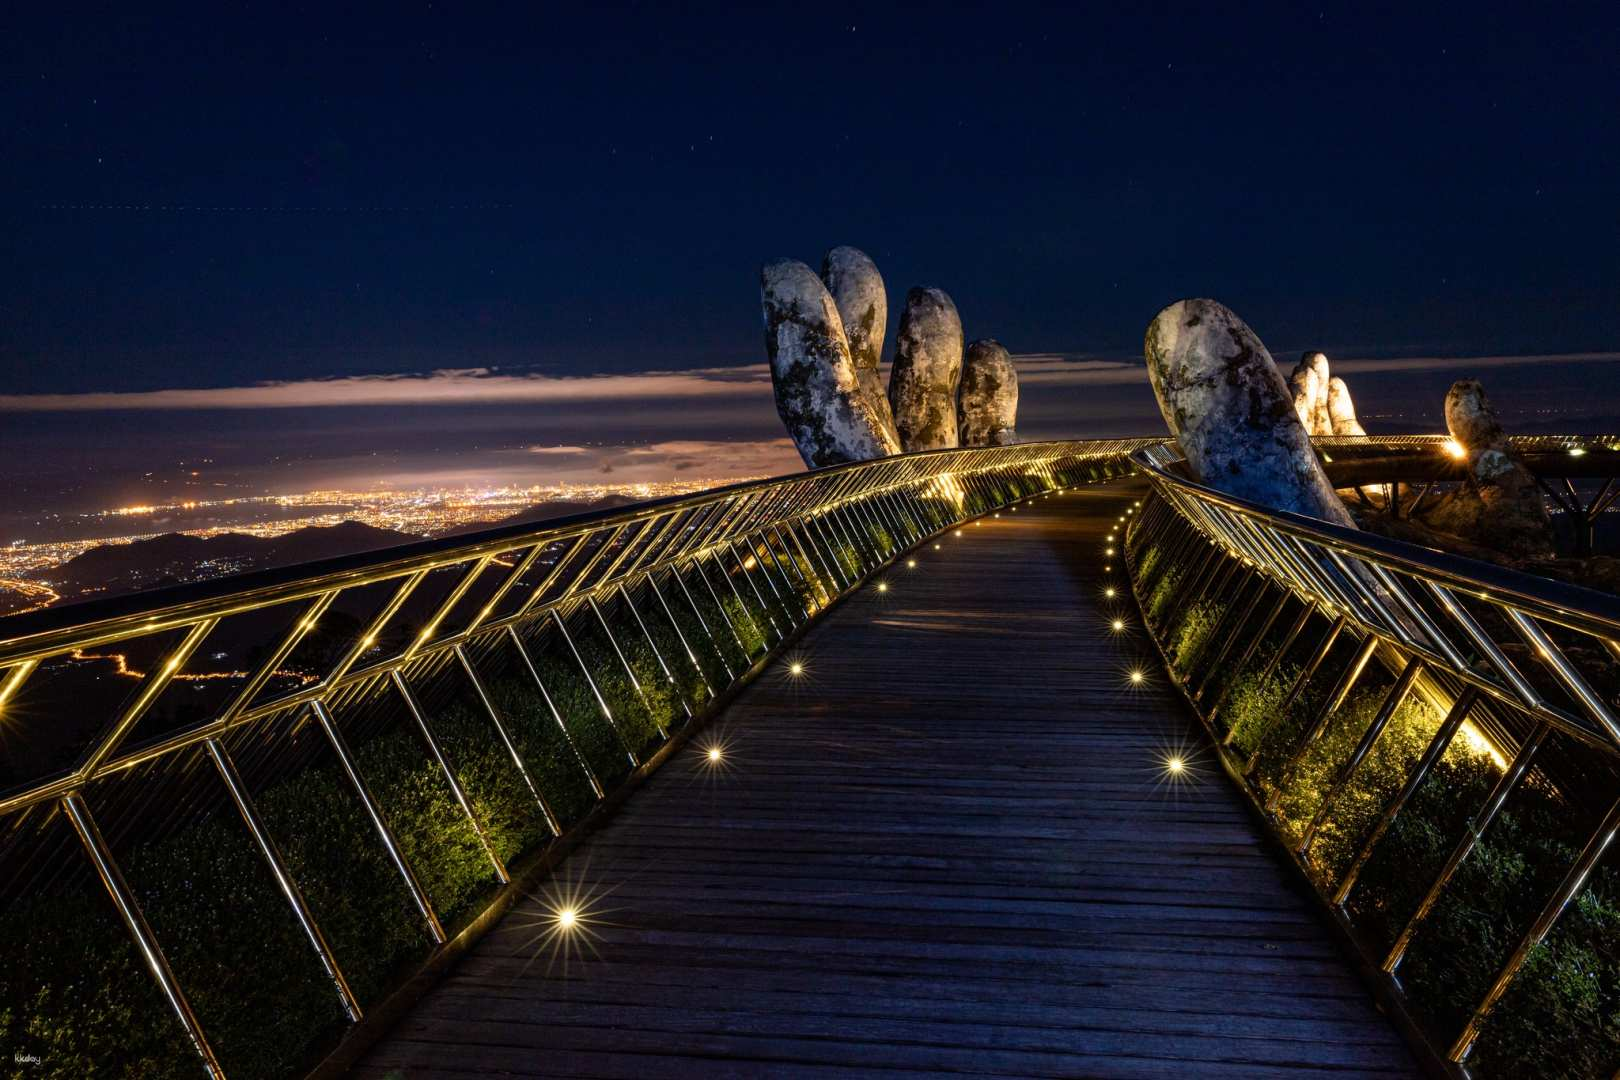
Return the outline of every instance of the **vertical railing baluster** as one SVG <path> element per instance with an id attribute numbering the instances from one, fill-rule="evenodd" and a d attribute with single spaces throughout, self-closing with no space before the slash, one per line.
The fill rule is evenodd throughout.
<path id="1" fill-rule="evenodd" d="M 562 613 L 552 608 L 548 613 L 552 623 L 573 658 L 601 712 L 625 753 L 632 767 L 639 767 L 640 762 L 638 755 L 620 727 L 594 677 L 567 628 L 566 621 Z"/>
<path id="2" fill-rule="evenodd" d="M 1386 973 L 1394 974 L 1405 956 L 1413 936 L 1425 921 L 1453 876 L 1483 836 L 1511 793 L 1526 774 L 1538 750 L 1551 731 L 1550 725 L 1542 723 L 1522 745 L 1509 766 L 1501 775 L 1478 813 L 1471 818 L 1466 827 L 1466 833 L 1453 849 L 1438 875 L 1410 917 L 1382 962 L 1381 967 Z"/>
<path id="3" fill-rule="evenodd" d="M 1423 661 L 1415 656 L 1408 661 L 1400 675 L 1386 694 L 1377 712 L 1348 759 L 1342 765 L 1322 798 L 1317 811 L 1306 830 L 1298 848 L 1301 857 L 1307 855 L 1319 828 L 1331 810 L 1336 800 L 1386 727 L 1424 669 Z"/>
<path id="4" fill-rule="evenodd" d="M 352 1023 L 361 1019 L 361 1009 L 301 891 L 287 867 L 283 857 L 259 814 L 249 791 L 229 753 L 217 737 L 205 741 L 205 747 L 274 879 L 293 910 L 294 915 L 333 984 L 343 1008 Z"/>
<path id="5" fill-rule="evenodd" d="M 400 695 L 433 757 L 437 763 L 455 801 L 460 808 L 474 832 L 501 884 L 507 884 L 510 880 L 506 866 L 495 851 L 483 825 L 474 810 L 414 694 L 404 680 L 399 668 L 389 671 L 390 681 Z"/>
<path id="6" fill-rule="evenodd" d="M 1470 685 L 1458 697 L 1401 789 L 1384 809 L 1377 823 L 1336 885 L 1331 900 L 1337 906 L 1342 906 L 1374 850 L 1436 763 L 1443 755 L 1479 698 L 1479 692 Z"/>
<path id="7" fill-rule="evenodd" d="M 622 581 L 616 587 L 625 608 L 630 611 L 646 642 L 671 691 L 680 702 L 684 712 L 689 719 L 693 715 L 691 707 L 660 650 L 655 639 L 632 600 L 628 590 Z"/>
<path id="8" fill-rule="evenodd" d="M 519 752 L 479 673 L 461 645 L 457 644 L 452 651 L 466 675 L 508 754 L 541 811 L 553 836 L 561 835 L 561 824 L 548 802 L 533 780 L 523 757 Z"/>
<path id="9" fill-rule="evenodd" d="M 63 812 L 72 825 L 160 991 L 176 1015 L 210 1076 L 223 1080 L 224 1074 L 200 1022 L 178 982 L 164 953 L 81 795 L 74 791 L 61 799 Z"/>
<path id="10" fill-rule="evenodd" d="M 579 748 L 567 726 L 563 716 L 549 693 L 529 652 L 515 626 L 509 623 L 506 628 L 510 640 L 537 688 L 546 707 L 557 726 L 561 736 L 590 784 L 597 800 L 605 798 L 604 789 L 594 769 Z"/>
<path id="11" fill-rule="evenodd" d="M 587 596 L 586 601 L 604 632 L 629 681 L 642 703 L 644 709 L 659 731 L 661 737 L 665 739 L 669 738 L 667 727 L 654 713 L 647 693 L 637 677 L 613 634 L 610 626 L 595 599 L 594 595 Z"/>
<path id="12" fill-rule="evenodd" d="M 420 884 L 384 814 L 361 774 L 344 737 L 324 704 L 318 698 L 308 705 L 327 738 L 351 787 L 359 798 L 366 813 L 425 922 L 436 944 L 443 944 L 446 940 L 445 933 L 430 899 Z"/>
<path id="13" fill-rule="evenodd" d="M 1508 988 L 1533 949 L 1544 939 L 1566 907 L 1576 896 L 1620 829 L 1620 799 L 1616 799 L 1555 891 L 1532 922 L 1475 1008 L 1447 1054 L 1451 1061 L 1460 1063 L 1468 1056 L 1485 1018 Z"/>

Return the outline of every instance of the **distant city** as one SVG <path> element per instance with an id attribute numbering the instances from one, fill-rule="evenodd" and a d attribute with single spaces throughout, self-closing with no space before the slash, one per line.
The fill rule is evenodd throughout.
<path id="1" fill-rule="evenodd" d="M 0 615 L 17 614 L 87 597 L 100 589 L 72 581 L 68 563 L 94 552 L 175 535 L 202 539 L 237 536 L 267 539 L 355 522 L 368 528 L 348 537 L 348 546 L 362 549 L 462 531 L 511 519 L 537 520 L 592 508 L 684 494 L 757 477 L 697 477 L 650 482 L 584 484 L 568 482 L 545 485 L 362 491 L 326 489 L 290 494 L 115 507 L 62 516 L 51 524 L 51 539 L 17 539 L 0 545 Z M 268 565 L 256 552 L 219 544 L 217 553 L 198 546 L 199 555 L 177 567 L 171 552 L 161 564 L 149 560 L 146 567 L 128 568 L 116 591 L 210 579 Z"/>

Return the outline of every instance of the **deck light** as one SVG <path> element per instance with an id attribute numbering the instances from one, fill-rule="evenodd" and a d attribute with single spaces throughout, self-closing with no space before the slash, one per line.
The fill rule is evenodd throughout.
<path id="1" fill-rule="evenodd" d="M 885 582 L 880 582 L 877 586 L 877 591 L 881 593 L 886 593 L 888 590 L 888 584 Z"/>
<path id="2" fill-rule="evenodd" d="M 1167 772 L 1174 776 L 1178 776 L 1184 772 L 1185 768 L 1185 764 L 1182 758 L 1176 755 L 1172 755 L 1166 759 L 1165 765 Z"/>
<path id="3" fill-rule="evenodd" d="M 707 760 L 712 764 L 720 762 L 723 755 L 720 746 L 711 746 L 707 752 Z"/>
<path id="4" fill-rule="evenodd" d="M 1114 631 L 1117 632 L 1123 631 L 1125 627 L 1124 621 L 1117 618 L 1112 621 L 1111 626 Z"/>
<path id="5" fill-rule="evenodd" d="M 1129 674 L 1129 680 L 1134 685 L 1139 685 L 1143 683 L 1145 679 L 1144 673 L 1139 670 L 1132 670 Z"/>
<path id="6" fill-rule="evenodd" d="M 1104 568 L 1105 572 L 1111 572 L 1111 564 L 1105 564 Z"/>
<path id="7" fill-rule="evenodd" d="M 1116 592 L 1115 588 L 1110 587 L 1105 590 L 1105 596 L 1108 598 L 1112 598 L 1115 596 Z"/>
<path id="8" fill-rule="evenodd" d="M 908 559 L 906 564 L 908 568 L 912 569 L 916 568 L 917 564 L 916 559 Z"/>
<path id="9" fill-rule="evenodd" d="M 789 671 L 792 676 L 797 677 L 802 676 L 805 670 L 804 665 L 797 661 L 790 664 Z M 711 751 L 711 760 L 718 757 L 718 751 Z"/>
<path id="10" fill-rule="evenodd" d="M 1114 548 L 1110 547 L 1105 550 L 1105 554 L 1109 556 L 1114 556 Z"/>
<path id="11" fill-rule="evenodd" d="M 558 929 L 564 932 L 572 931 L 577 926 L 578 918 L 576 910 L 571 907 L 562 907 L 555 912 L 555 919 Z"/>
<path id="12" fill-rule="evenodd" d="M 933 550 L 940 550 L 941 546 L 938 542 L 933 545 Z"/>

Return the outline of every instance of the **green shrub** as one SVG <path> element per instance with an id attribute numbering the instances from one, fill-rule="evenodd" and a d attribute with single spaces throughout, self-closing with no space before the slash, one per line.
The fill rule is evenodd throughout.
<path id="1" fill-rule="evenodd" d="M 1217 718 L 1219 727 L 1230 734 L 1230 745 L 1244 757 L 1251 755 L 1259 748 L 1262 739 L 1276 717 L 1278 708 L 1298 675 L 1298 669 L 1283 665 L 1268 674 L 1257 664 L 1238 676 Z"/>
<path id="2" fill-rule="evenodd" d="M 1220 623 L 1221 609 L 1217 603 L 1206 599 L 1184 612 L 1170 637 L 1167 651 L 1174 668 L 1185 677 L 1195 673 Z"/>
<path id="3" fill-rule="evenodd" d="M 496 680 L 489 687 L 492 700 L 499 711 L 532 779 L 561 823 L 565 826 L 583 817 L 594 805 L 595 795 L 584 765 L 526 673 L 521 672 Z"/>

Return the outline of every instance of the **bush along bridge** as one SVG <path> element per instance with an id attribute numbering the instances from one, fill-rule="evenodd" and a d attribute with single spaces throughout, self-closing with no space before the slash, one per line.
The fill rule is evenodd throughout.
<path id="1" fill-rule="evenodd" d="M 1187 480 L 1171 445 L 1139 438 L 906 454 L 618 510 L 0 619 L 0 1022 L 16 1075 L 809 1075 L 880 1069 L 1062 1076 L 1611 1075 L 1620 1060 L 1620 870 L 1609 842 L 1620 823 L 1620 602 L 1609 596 L 1242 503 Z M 1449 482 L 1438 439 L 1326 440 L 1337 483 Z M 1570 480 L 1615 474 L 1615 439 L 1527 439 L 1526 460 L 1580 504 Z"/>

